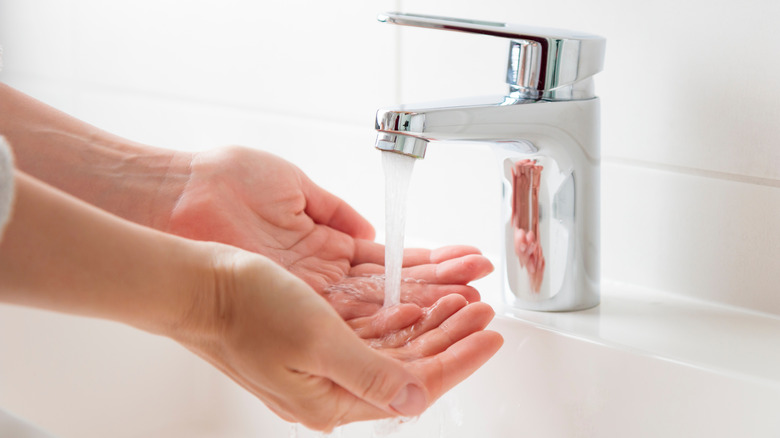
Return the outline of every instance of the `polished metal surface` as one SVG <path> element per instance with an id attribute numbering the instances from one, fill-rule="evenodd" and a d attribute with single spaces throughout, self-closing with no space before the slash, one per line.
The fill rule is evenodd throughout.
<path id="1" fill-rule="evenodd" d="M 564 30 L 495 22 L 481 21 L 423 15 L 396 13 L 387 13 L 379 16 L 379 21 L 400 25 L 472 33 L 508 39 L 510 43 L 507 67 L 506 80 L 515 95 L 522 98 L 556 100 L 581 99 L 594 97 L 591 83 L 588 79 L 603 69 L 606 40 L 600 36 Z"/>
<path id="2" fill-rule="evenodd" d="M 553 30 L 546 36 L 542 30 L 502 24 L 413 15 L 388 14 L 380 17 L 381 21 L 447 30 L 457 30 L 518 39 L 510 44 L 517 56 L 510 54 L 510 64 L 517 59 L 508 95 L 451 101 L 439 104 L 409 105 L 379 110 L 376 117 L 377 149 L 423 158 L 428 145 L 437 142 L 478 142 L 492 146 L 498 158 L 503 199 L 501 231 L 503 242 L 501 264 L 506 303 L 519 308 L 547 311 L 566 311 L 590 308 L 599 303 L 600 275 L 600 175 L 599 100 L 592 93 L 592 75 L 599 71 L 603 62 L 603 38 Z M 541 89 L 522 89 L 517 84 L 544 84 Z M 520 58 L 545 60 L 540 64 L 530 63 Z M 529 64 L 541 68 L 528 70 Z M 550 66 L 552 53 L 556 61 Z"/>

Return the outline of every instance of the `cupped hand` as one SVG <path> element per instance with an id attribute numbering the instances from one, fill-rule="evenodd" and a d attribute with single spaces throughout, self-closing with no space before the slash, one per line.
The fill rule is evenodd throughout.
<path id="1" fill-rule="evenodd" d="M 282 266 L 303 280 L 328 300 L 343 318 L 350 319 L 373 314 L 381 308 L 383 299 L 384 246 L 372 241 L 375 234 L 373 227 L 347 203 L 314 184 L 299 168 L 276 156 L 259 150 L 236 147 L 231 147 L 194 154 L 189 180 L 172 211 L 167 231 L 192 239 L 221 242 L 264 255 Z M 454 246 L 435 250 L 417 249 L 405 251 L 401 300 L 424 307 L 432 305 L 441 297 L 454 293 L 462 295 L 470 302 L 479 300 L 479 293 L 467 284 L 493 271 L 492 265 L 477 249 L 465 246 Z"/>
<path id="2" fill-rule="evenodd" d="M 326 431 L 349 422 L 390 417 L 419 415 L 447 390 L 468 376 L 492 356 L 503 342 L 499 334 L 483 330 L 493 315 L 488 305 L 481 303 L 468 304 L 462 296 L 455 295 L 443 298 L 426 310 L 409 303 L 380 311 L 370 317 L 355 318 L 348 324 L 311 287 L 276 264 L 260 256 L 244 252 L 227 251 L 218 261 L 216 292 L 211 296 L 218 309 L 194 320 L 192 327 L 206 327 L 208 330 L 191 330 L 183 343 L 259 398 L 285 420 L 300 422 L 309 428 Z"/>

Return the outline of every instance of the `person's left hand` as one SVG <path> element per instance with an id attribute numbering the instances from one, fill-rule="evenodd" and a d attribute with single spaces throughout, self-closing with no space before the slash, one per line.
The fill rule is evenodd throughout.
<path id="1" fill-rule="evenodd" d="M 191 305 L 176 306 L 189 309 L 167 334 L 209 362 L 262 401 L 282 419 L 303 423 L 306 427 L 329 432 L 336 426 L 352 422 L 401 416 L 417 416 L 446 392 L 479 368 L 495 354 L 504 342 L 501 335 L 485 328 L 495 314 L 488 304 L 479 302 L 468 304 L 461 295 L 449 295 L 429 308 L 422 309 L 411 303 L 382 309 L 373 315 L 345 322 L 326 301 L 301 280 L 267 258 L 228 246 L 211 244 L 213 265 L 211 281 L 205 283 L 201 291 L 191 295 Z"/>
<path id="2" fill-rule="evenodd" d="M 316 185 L 296 166 L 272 154 L 248 148 L 230 147 L 195 154 L 192 162 L 190 179 L 172 211 L 167 231 L 189 238 L 225 243 L 267 256 L 303 280 L 326 298 L 345 320 L 375 314 L 383 305 L 384 246 L 372 241 L 375 235 L 373 227 L 348 204 Z M 440 298 L 453 293 L 461 295 L 469 302 L 479 301 L 479 293 L 467 283 L 491 273 L 493 266 L 475 247 L 451 246 L 436 250 L 412 249 L 405 251 L 401 301 L 424 307 L 430 306 Z"/>

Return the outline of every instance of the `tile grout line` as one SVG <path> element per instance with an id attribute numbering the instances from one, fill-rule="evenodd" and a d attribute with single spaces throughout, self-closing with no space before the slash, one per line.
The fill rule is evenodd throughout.
<path id="1" fill-rule="evenodd" d="M 306 120 L 329 125 L 355 127 L 364 126 L 360 123 L 343 119 L 318 117 L 290 112 L 272 111 L 267 108 L 246 104 L 231 102 L 227 100 L 200 98 L 179 94 L 103 85 L 65 78 L 29 77 L 24 80 L 49 84 L 61 84 L 71 92 L 76 94 L 85 93 L 111 95 L 140 100 L 155 100 L 164 101 L 176 104 L 193 105 L 209 108 L 222 108 L 246 113 L 255 114 L 261 117 L 270 116 L 276 118 Z M 5 80 L 9 85 L 13 85 L 13 76 L 10 81 Z M 373 131 L 373 126 L 367 122 L 365 126 L 370 126 Z M 369 123 L 374 121 L 369 118 Z"/>
<path id="2" fill-rule="evenodd" d="M 656 171 L 675 173 L 704 178 L 723 180 L 742 183 L 775 188 L 780 188 L 780 180 L 766 177 L 759 177 L 741 174 L 695 168 L 677 165 L 657 163 L 635 159 L 614 157 L 602 157 L 602 164 L 612 164 L 643 168 Z"/>
<path id="3" fill-rule="evenodd" d="M 292 113 L 271 112 L 263 108 L 246 104 L 242 105 L 226 101 L 203 99 L 197 99 L 187 96 L 96 85 L 68 79 L 57 79 L 41 77 L 35 78 L 28 77 L 27 80 L 66 83 L 78 92 L 106 93 L 129 96 L 135 98 L 149 98 L 165 100 L 180 103 L 187 103 L 210 107 L 214 106 L 253 113 L 260 115 L 269 115 L 282 118 L 314 120 L 321 123 L 353 127 L 359 126 L 358 122 L 334 119 L 327 119 Z M 663 172 L 676 173 L 691 176 L 728 181 L 774 188 L 780 188 L 780 179 L 753 176 L 712 170 L 700 169 L 678 165 L 658 163 L 637 159 L 617 157 L 602 157 L 602 163 L 640 168 Z M 395 52 L 396 62 L 395 84 L 396 83 L 395 97 L 400 103 L 401 89 L 400 59 L 401 55 L 400 42 L 401 37 L 400 32 L 396 32 L 396 48 Z"/>

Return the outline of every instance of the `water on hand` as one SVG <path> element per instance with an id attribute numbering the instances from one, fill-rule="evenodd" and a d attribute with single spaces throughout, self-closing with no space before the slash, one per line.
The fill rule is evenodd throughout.
<path id="1" fill-rule="evenodd" d="M 407 193 L 415 159 L 408 156 L 392 152 L 382 152 L 382 156 L 385 179 L 386 240 L 385 255 L 385 284 L 384 307 L 400 304 L 400 294 L 406 214 Z"/>

